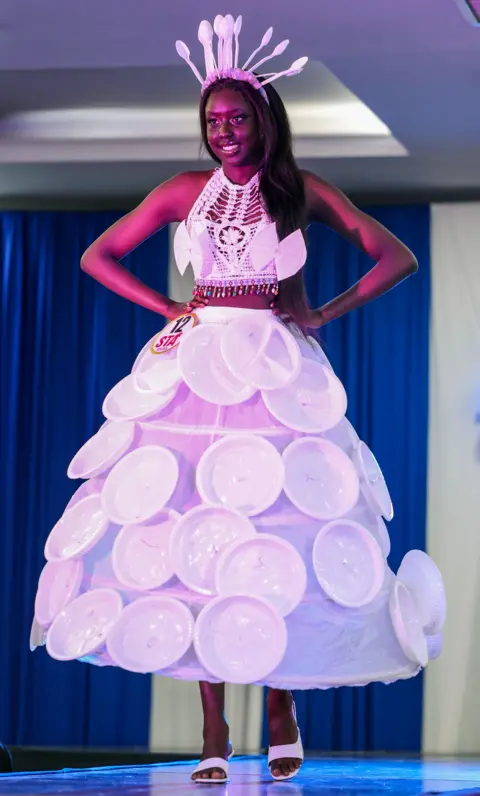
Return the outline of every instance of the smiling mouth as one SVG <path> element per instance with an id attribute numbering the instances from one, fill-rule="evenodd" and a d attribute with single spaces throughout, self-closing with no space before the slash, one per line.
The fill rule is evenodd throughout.
<path id="1" fill-rule="evenodd" d="M 236 154 L 240 149 L 240 145 L 236 143 L 229 143 L 231 144 L 219 145 L 219 149 L 226 154 Z"/>

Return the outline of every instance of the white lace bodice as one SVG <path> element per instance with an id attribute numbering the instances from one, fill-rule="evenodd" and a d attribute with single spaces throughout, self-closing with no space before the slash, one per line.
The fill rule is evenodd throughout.
<path id="1" fill-rule="evenodd" d="M 204 290 L 213 289 L 212 295 L 220 295 L 219 290 L 231 286 L 256 286 L 259 292 L 268 292 L 267 288 L 276 292 L 278 281 L 298 271 L 304 264 L 306 257 L 305 243 L 301 231 L 296 231 L 280 242 L 276 230 L 276 225 L 269 217 L 259 190 L 260 171 L 245 185 L 238 185 L 229 181 L 222 169 L 216 169 L 194 204 L 186 221 L 179 224 L 174 241 L 174 249 L 177 266 L 182 274 L 190 261 L 192 264 L 197 286 Z"/>

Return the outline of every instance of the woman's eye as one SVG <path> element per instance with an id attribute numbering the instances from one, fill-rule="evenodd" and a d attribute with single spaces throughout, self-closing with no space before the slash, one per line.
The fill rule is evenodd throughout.
<path id="1" fill-rule="evenodd" d="M 233 120 L 236 122 L 234 123 L 239 123 L 243 122 L 246 118 L 246 116 L 244 115 L 238 115 L 240 116 L 233 117 Z"/>

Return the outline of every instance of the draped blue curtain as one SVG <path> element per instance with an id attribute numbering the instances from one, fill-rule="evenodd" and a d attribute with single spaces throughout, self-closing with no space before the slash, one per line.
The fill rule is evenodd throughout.
<path id="1" fill-rule="evenodd" d="M 48 534 L 79 483 L 67 480 L 66 469 L 74 453 L 102 424 L 102 399 L 115 382 L 127 374 L 138 350 L 162 325 L 162 319 L 115 296 L 82 273 L 78 265 L 83 250 L 119 216 L 111 213 L 12 213 L 0 213 L 1 309 L 1 507 L 0 606 L 2 625 L 0 656 L 0 738 L 6 743 L 48 745 L 147 746 L 150 709 L 150 678 L 111 668 L 101 669 L 76 662 L 58 664 L 42 650 L 29 651 L 29 636 L 37 579 L 44 563 L 43 548 Z M 128 258 L 127 266 L 155 289 L 166 292 L 168 259 L 168 230 L 161 231 Z"/>
<path id="2" fill-rule="evenodd" d="M 430 215 L 428 206 L 386 206 L 364 208 L 395 234 L 415 253 L 420 265 L 417 274 L 377 300 L 321 329 L 322 345 L 346 388 L 349 399 L 348 416 L 362 439 L 372 448 L 387 479 L 395 509 L 395 516 L 389 527 L 392 545 L 389 563 L 395 573 L 404 554 L 411 548 L 425 549 L 427 464 L 430 273 Z M 308 749 L 339 751 L 419 751 L 421 747 L 422 701 L 422 679 L 420 675 L 415 679 L 390 685 L 375 684 L 364 688 L 345 688 L 295 694 L 298 717 L 305 745 Z M 355 283 L 372 265 L 372 261 L 328 228 L 315 223 L 309 230 L 309 254 L 306 270 L 307 291 L 312 306 L 320 306 Z M 264 725 L 264 744 L 268 742 Z"/>

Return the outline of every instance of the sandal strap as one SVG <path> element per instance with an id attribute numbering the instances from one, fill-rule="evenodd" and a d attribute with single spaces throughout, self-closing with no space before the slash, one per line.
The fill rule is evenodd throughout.
<path id="1" fill-rule="evenodd" d="M 219 769 L 224 772 L 226 777 L 228 777 L 229 765 L 227 761 L 223 758 L 216 757 L 212 757 L 202 761 L 198 764 L 193 773 L 193 775 L 205 771 L 215 769 Z"/>
<path id="2" fill-rule="evenodd" d="M 299 731 L 298 739 L 297 742 L 289 744 L 273 746 L 269 747 L 268 754 L 268 763 L 270 764 L 272 761 L 287 758 L 301 759 L 303 762 L 304 756 L 303 747 Z"/>

